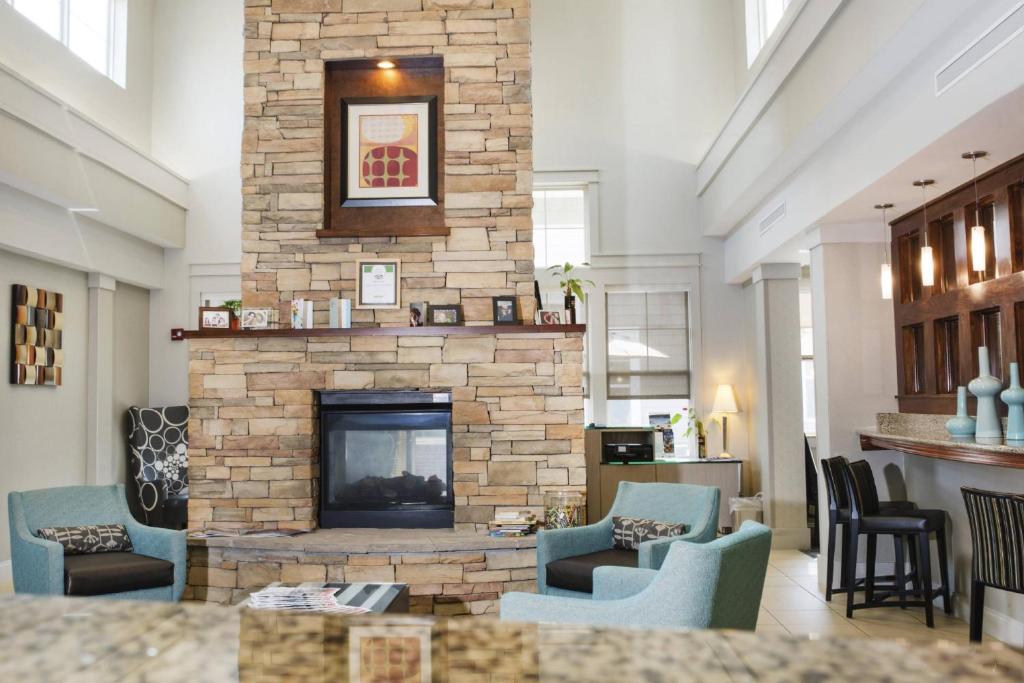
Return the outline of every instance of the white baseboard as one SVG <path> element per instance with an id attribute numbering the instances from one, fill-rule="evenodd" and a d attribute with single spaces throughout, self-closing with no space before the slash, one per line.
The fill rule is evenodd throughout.
<path id="1" fill-rule="evenodd" d="M 987 607 L 984 609 L 983 632 L 986 637 L 994 638 L 1008 645 L 1018 648 L 1024 648 L 1024 623 L 1010 616 Z M 969 595 L 958 593 L 954 590 L 951 595 L 951 600 L 955 617 L 969 623 L 970 604 Z M 876 567 L 876 575 L 890 575 L 894 573 L 894 562 L 877 562 Z M 857 576 L 864 576 L 867 564 L 862 562 L 857 564 Z M 834 584 L 838 586 L 841 567 L 837 562 L 835 568 Z M 819 586 L 824 590 L 824 579 L 820 577 Z"/>
<path id="2" fill-rule="evenodd" d="M 772 527 L 772 549 L 788 549 L 803 550 L 810 547 L 810 531 L 807 527 L 797 528 L 782 528 Z"/>

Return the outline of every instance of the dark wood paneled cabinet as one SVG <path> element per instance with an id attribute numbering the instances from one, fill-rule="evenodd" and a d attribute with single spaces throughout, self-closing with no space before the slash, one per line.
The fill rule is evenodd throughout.
<path id="1" fill-rule="evenodd" d="M 922 206 L 891 223 L 894 278 L 894 309 L 899 389 L 900 412 L 954 414 L 956 387 L 966 384 L 978 374 L 977 346 L 986 345 L 990 350 L 992 373 L 1005 381 L 1009 376 L 1009 362 L 1024 362 L 1024 155 L 978 178 L 977 212 L 973 182 L 965 184 L 927 204 L 928 223 L 925 227 Z M 970 231 L 978 223 L 985 228 L 985 270 L 973 270 Z M 927 287 L 922 285 L 920 252 L 925 230 L 933 251 L 934 285 Z"/>

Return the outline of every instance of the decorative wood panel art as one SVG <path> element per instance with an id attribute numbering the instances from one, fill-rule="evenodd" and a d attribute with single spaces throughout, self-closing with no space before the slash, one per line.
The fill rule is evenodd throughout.
<path id="1" fill-rule="evenodd" d="M 57 292 L 20 285 L 12 285 L 12 351 L 11 384 L 47 385 L 58 386 L 62 384 L 62 370 L 64 362 L 63 341 L 63 295 Z"/>

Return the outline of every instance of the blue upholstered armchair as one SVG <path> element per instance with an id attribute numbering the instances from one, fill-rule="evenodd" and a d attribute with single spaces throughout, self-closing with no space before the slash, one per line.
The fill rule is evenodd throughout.
<path id="1" fill-rule="evenodd" d="M 566 567 L 567 571 L 592 571 L 587 565 L 617 564 L 647 569 L 658 569 L 665 558 L 671 543 L 680 540 L 695 543 L 706 543 L 716 538 L 720 494 L 718 488 L 684 484 L 620 482 L 614 502 L 606 517 L 598 522 L 582 527 L 539 531 L 537 542 L 537 593 L 570 597 L 589 597 L 588 591 L 548 584 L 547 564 L 571 558 L 581 567 Z M 613 550 L 613 516 L 622 516 L 685 524 L 689 530 L 683 535 L 646 541 L 640 544 L 638 553 Z"/>
<path id="2" fill-rule="evenodd" d="M 755 629 L 771 545 L 771 529 L 761 524 L 747 520 L 738 531 L 706 544 L 673 542 L 660 570 L 604 566 L 594 570 L 594 590 L 592 599 L 518 593 L 508 593 L 501 597 L 500 612 L 502 621 L 514 621 L 591 624 L 595 625 L 708 629 Z"/>
<path id="3" fill-rule="evenodd" d="M 110 598 L 175 601 L 181 598 L 186 579 L 186 541 L 184 532 L 147 527 L 136 521 L 129 512 L 123 484 L 107 486 L 75 486 L 10 493 L 8 502 L 14 586 L 17 593 L 51 594 L 62 595 L 66 593 L 66 572 L 76 561 L 83 576 L 77 585 L 90 586 L 94 589 L 84 592 L 70 591 L 70 594 L 92 594 Z M 65 556 L 62 544 L 37 537 L 35 533 L 39 528 L 89 525 L 94 524 L 124 524 L 134 548 L 134 553 L 104 553 L 68 556 L 69 566 L 65 566 Z M 156 586 L 126 590 L 102 590 L 110 585 Z M 173 584 L 169 582 L 167 561 L 173 564 Z M 98 559 L 100 564 L 90 563 L 89 558 Z"/>

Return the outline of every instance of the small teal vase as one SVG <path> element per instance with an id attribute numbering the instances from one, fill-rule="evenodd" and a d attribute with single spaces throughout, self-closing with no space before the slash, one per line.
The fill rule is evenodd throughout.
<path id="1" fill-rule="evenodd" d="M 1005 439 L 1016 441 L 1024 440 L 1024 390 L 1020 383 L 1019 364 L 1013 361 L 1010 365 L 1010 387 L 1003 391 L 1000 396 L 1002 400 L 1008 407 L 1008 418 Z"/>
<path id="2" fill-rule="evenodd" d="M 979 376 L 968 383 L 968 389 L 977 399 L 977 411 L 975 439 L 1002 440 L 1002 426 L 996 410 L 995 398 L 1002 388 L 1000 380 L 990 374 L 989 351 L 987 347 L 982 346 L 978 348 L 979 368 Z"/>
<path id="3" fill-rule="evenodd" d="M 945 425 L 947 430 L 951 437 L 958 438 L 971 437 L 975 435 L 976 429 L 976 420 L 967 414 L 967 388 L 960 385 L 957 389 L 957 411 L 956 415 L 948 420 Z"/>

